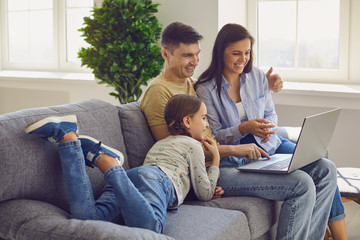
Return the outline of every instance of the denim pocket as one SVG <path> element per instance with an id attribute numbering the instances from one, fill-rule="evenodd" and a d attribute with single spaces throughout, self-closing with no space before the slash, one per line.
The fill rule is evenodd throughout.
<path id="1" fill-rule="evenodd" d="M 162 181 L 166 176 L 166 174 L 157 166 L 152 166 L 148 165 L 150 166 L 142 166 L 138 167 L 138 174 L 143 176 L 146 178 L 155 180 L 160 181 Z"/>

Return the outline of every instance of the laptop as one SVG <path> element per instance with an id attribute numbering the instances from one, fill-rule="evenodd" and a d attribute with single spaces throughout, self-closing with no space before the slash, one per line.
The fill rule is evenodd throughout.
<path id="1" fill-rule="evenodd" d="M 240 167 L 237 167 L 238 170 L 256 172 L 279 173 L 289 173 L 314 162 L 325 156 L 339 116 L 341 109 L 339 108 L 304 118 L 301 131 L 293 154 L 276 154 L 272 155 L 270 161 L 266 158 L 260 158 Z"/>

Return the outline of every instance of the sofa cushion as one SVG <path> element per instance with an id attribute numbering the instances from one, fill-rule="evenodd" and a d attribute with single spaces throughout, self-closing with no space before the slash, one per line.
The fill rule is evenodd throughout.
<path id="1" fill-rule="evenodd" d="M 73 104 L 69 104 L 57 106 L 28 109 L 6 114 L 0 116 L 0 159 L 1 163 L 0 174 L 0 181 L 2 185 L 0 192 L 0 202 L 10 199 L 17 198 L 22 198 L 35 199 L 51 203 L 68 211 L 68 205 L 63 182 L 63 178 L 61 170 L 57 148 L 57 144 L 44 141 L 39 136 L 26 134 L 24 131 L 25 126 L 34 121 L 50 115 L 76 114 L 78 119 L 78 123 L 80 134 L 89 135 L 102 141 L 107 145 L 117 149 L 123 152 L 126 160 L 126 155 L 117 108 L 109 103 L 93 99 Z M 97 169 L 86 168 L 88 173 L 94 190 L 95 198 L 99 195 L 105 183 L 102 173 Z"/>
<path id="2" fill-rule="evenodd" d="M 280 206 L 278 202 L 259 198 L 249 197 L 222 197 L 224 198 L 213 199 L 207 202 L 201 201 L 186 201 L 185 204 L 207 206 L 211 207 L 227 209 L 238 210 L 242 212 L 246 215 L 251 235 L 251 239 L 255 239 L 258 238 L 269 231 L 277 221 Z"/>
<path id="3" fill-rule="evenodd" d="M 237 239 L 240 234 L 242 239 L 250 239 L 250 234 L 247 220 L 244 214 L 238 211 L 225 210 L 223 209 L 198 206 L 182 205 L 178 212 L 169 212 L 164 235 L 153 232 L 145 229 L 133 228 L 103 221 L 71 219 L 68 213 L 50 204 L 38 201 L 19 199 L 0 203 L 0 238 L 24 240 L 31 239 L 75 240 L 86 239 L 133 239 L 166 240 L 172 239 L 183 240 L 193 239 L 202 240 L 212 240 Z"/>
<path id="4" fill-rule="evenodd" d="M 118 106 L 119 114 L 120 119 L 126 147 L 127 151 L 127 155 L 129 160 L 129 164 L 131 168 L 143 165 L 143 163 L 146 155 L 155 142 L 147 123 L 146 117 L 141 110 L 138 102 L 130 102 L 132 103 L 125 104 Z"/>
<path id="5" fill-rule="evenodd" d="M 168 212 L 168 215 L 166 225 L 165 234 L 179 240 L 199 239 L 210 240 L 239 239 L 239 235 L 243 239 L 251 239 L 246 217 L 242 212 L 222 209 L 217 208 L 185 205 L 181 205 L 178 212 Z"/>
<path id="6" fill-rule="evenodd" d="M 276 133 L 282 137 L 287 139 L 291 141 L 292 142 L 296 143 L 300 134 L 301 130 L 301 127 L 276 127 L 275 130 Z"/>
<path id="7" fill-rule="evenodd" d="M 7 239 L 27 240 L 32 239 L 72 240 L 95 240 L 106 239 L 110 240 L 121 239 L 137 239 L 160 240 L 169 240 L 173 238 L 153 232 L 149 230 L 129 227 L 103 221 L 70 219 L 69 214 L 53 205 L 42 202 L 31 200 L 10 200 L 0 204 L 0 238 Z"/>

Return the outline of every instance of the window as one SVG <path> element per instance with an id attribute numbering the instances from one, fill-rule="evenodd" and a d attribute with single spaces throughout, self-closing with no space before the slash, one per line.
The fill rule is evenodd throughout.
<path id="1" fill-rule="evenodd" d="M 82 38 L 81 33 L 77 30 L 82 27 L 84 15 L 88 17 L 93 6 L 93 0 L 1 0 L 0 14 L 2 18 L 0 22 L 1 26 L 1 43 L 2 53 L 1 57 L 2 69 L 11 70 L 64 71 L 88 71 L 81 67 L 80 59 L 77 58 L 77 52 L 80 47 L 88 45 Z"/>
<path id="2" fill-rule="evenodd" d="M 349 2 L 344 0 L 257 0 L 248 0 L 248 28 L 257 41 L 254 47 L 256 61 L 257 65 L 265 70 L 271 66 L 275 67 L 280 74 L 287 79 L 303 81 L 342 81 L 348 78 L 348 52 L 349 30 Z"/>

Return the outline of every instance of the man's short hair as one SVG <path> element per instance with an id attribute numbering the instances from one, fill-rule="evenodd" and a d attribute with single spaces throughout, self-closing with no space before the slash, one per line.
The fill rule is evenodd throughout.
<path id="1" fill-rule="evenodd" d="M 161 39 L 161 43 L 162 47 L 163 47 L 171 51 L 172 51 L 180 45 L 180 43 L 186 44 L 190 44 L 195 43 L 202 39 L 204 37 L 200 34 L 199 34 L 197 30 L 190 26 L 180 22 L 174 22 L 170 24 L 163 30 Z"/>

